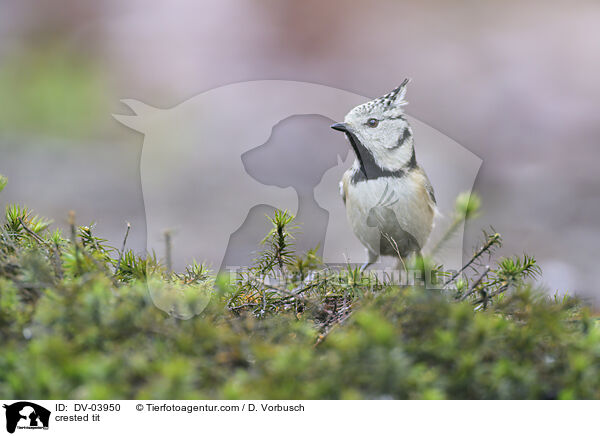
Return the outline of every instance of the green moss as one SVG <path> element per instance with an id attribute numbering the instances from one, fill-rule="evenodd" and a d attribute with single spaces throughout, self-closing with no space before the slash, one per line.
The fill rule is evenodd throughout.
<path id="1" fill-rule="evenodd" d="M 600 398 L 600 328 L 587 309 L 571 299 L 550 298 L 535 291 L 533 281 L 540 275 L 531 257 L 502 259 L 483 273 L 474 260 L 475 276 L 462 278 L 461 287 L 437 291 L 414 288 L 402 288 L 371 280 L 368 274 L 352 268 L 338 277 L 323 273 L 312 280 L 308 274 L 322 267 L 314 253 L 299 258 L 291 249 L 286 228 L 292 220 L 282 212 L 273 219 L 274 228 L 253 271 L 265 274 L 275 271 L 290 279 L 275 287 L 244 274 L 233 284 L 195 264 L 180 274 L 169 273 L 158 259 L 127 252 L 118 265 L 119 253 L 94 236 L 92 227 L 73 228 L 74 241 L 46 231 L 46 221 L 17 206 L 8 209 L 0 238 L 0 398 L 140 399 L 245 398 L 293 399 L 364 398 L 448 399 L 481 398 Z M 175 314 L 188 316 L 171 317 L 164 309 L 171 306 Z"/>

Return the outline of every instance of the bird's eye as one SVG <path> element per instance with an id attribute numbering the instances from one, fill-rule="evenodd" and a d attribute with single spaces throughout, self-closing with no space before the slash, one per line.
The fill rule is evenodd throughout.
<path id="1" fill-rule="evenodd" d="M 380 121 L 374 118 L 370 118 L 369 120 L 368 118 L 367 124 L 368 126 L 373 128 L 378 126 L 379 122 Z"/>

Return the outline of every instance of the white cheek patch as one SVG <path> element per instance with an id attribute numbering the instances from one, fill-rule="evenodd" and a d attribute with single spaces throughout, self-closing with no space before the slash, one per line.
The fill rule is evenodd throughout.
<path id="1" fill-rule="evenodd" d="M 398 130 L 398 126 L 382 126 L 382 129 L 373 129 L 373 133 L 377 133 L 377 135 L 369 135 L 371 138 L 365 138 L 363 143 L 373 156 L 376 164 L 381 168 L 385 170 L 394 171 L 399 170 L 407 166 L 411 161 L 413 154 L 413 143 L 412 130 L 407 123 Z"/>
<path id="2" fill-rule="evenodd" d="M 412 147 L 401 147 L 392 151 L 383 149 L 375 150 L 374 157 L 377 164 L 383 169 L 391 171 L 395 171 L 403 169 L 411 159 L 412 153 Z"/>
<path id="3" fill-rule="evenodd" d="M 394 150 L 401 147 L 406 145 L 410 145 L 410 143 L 412 139 L 412 132 L 410 128 L 407 125 L 394 143 L 389 144 L 385 147 L 389 150 Z"/>

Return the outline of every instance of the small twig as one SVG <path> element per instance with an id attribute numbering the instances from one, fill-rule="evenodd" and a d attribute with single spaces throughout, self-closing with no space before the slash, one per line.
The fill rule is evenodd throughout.
<path id="1" fill-rule="evenodd" d="M 46 245 L 46 242 L 38 235 L 25 224 L 21 217 L 17 217 L 21 225 L 28 234 L 34 238 L 37 242 L 41 244 Z"/>
<path id="2" fill-rule="evenodd" d="M 463 295 L 460 299 L 460 301 L 462 301 L 469 297 L 470 295 L 474 293 L 476 289 L 488 273 L 490 269 L 489 265 L 486 265 L 484 271 L 475 282 L 471 287 L 467 293 Z"/>
<path id="3" fill-rule="evenodd" d="M 334 322 L 326 327 L 325 331 L 318 336 L 316 341 L 314 345 L 315 348 L 325 341 L 325 340 L 331 332 L 336 326 L 340 325 L 344 322 L 352 315 L 351 306 L 348 306 L 343 316 L 334 321 Z"/>
<path id="4" fill-rule="evenodd" d="M 260 280 L 253 278 L 249 278 L 254 281 L 258 284 L 262 286 L 286 295 L 289 297 L 294 298 L 305 303 L 311 302 L 305 297 L 300 295 L 308 290 L 318 286 L 323 283 L 312 283 L 308 285 L 304 286 L 300 286 L 292 290 L 288 290 L 271 284 L 267 284 Z"/>
<path id="5" fill-rule="evenodd" d="M 262 307 L 261 314 L 265 314 L 266 312 L 267 303 L 266 294 L 266 289 L 263 289 L 262 294 Z"/>
<path id="6" fill-rule="evenodd" d="M 444 283 L 444 288 L 450 284 L 476 260 L 487 251 L 492 245 L 498 241 L 499 235 L 497 232 L 496 234 L 492 235 L 488 240 L 472 257 L 460 270 L 453 274 L 449 280 Z"/>
<path id="7" fill-rule="evenodd" d="M 172 250 L 171 231 L 167 229 L 164 233 L 165 238 L 166 260 L 167 273 L 168 271 L 169 275 L 172 271 Z"/>
<path id="8" fill-rule="evenodd" d="M 57 242 L 55 242 L 55 245 L 53 251 L 53 261 L 55 269 L 55 272 L 59 280 L 62 280 L 63 276 L 62 264 L 60 256 L 61 256 L 60 251 L 60 247 L 59 247 Z"/>
<path id="9" fill-rule="evenodd" d="M 77 274 L 80 275 L 81 273 L 81 262 L 79 253 L 80 249 L 84 256 L 91 260 L 94 264 L 100 271 L 105 270 L 105 265 L 104 265 L 90 254 L 86 252 L 85 248 L 82 246 L 80 247 L 77 241 L 76 229 L 75 224 L 75 212 L 70 210 L 69 215 L 69 222 L 71 234 L 72 242 L 74 246 L 76 262 L 77 270 Z M 118 281 L 114 277 L 110 277 L 111 281 L 115 287 L 119 285 Z"/>
<path id="10" fill-rule="evenodd" d="M 283 288 L 279 287 L 275 285 L 267 284 L 260 280 L 253 277 L 248 278 L 253 281 L 258 285 L 264 288 L 267 288 L 285 295 L 295 298 L 304 302 L 308 301 L 306 298 L 297 294 L 296 292 L 287 290 Z M 262 295 L 263 301 L 265 301 L 265 291 L 263 288 Z"/>
<path id="11" fill-rule="evenodd" d="M 268 289 L 284 295 L 286 296 L 281 298 L 275 303 L 268 303 L 271 304 L 289 304 L 286 300 L 293 299 L 307 305 L 312 305 L 322 311 L 326 311 L 323 305 L 316 301 L 309 299 L 300 294 L 312 288 L 316 287 L 321 283 L 312 283 L 304 286 L 300 286 L 291 291 L 275 285 L 265 283 L 263 280 L 249 276 L 248 280 L 253 283 L 262 299 L 262 303 L 249 303 L 236 306 L 229 306 L 230 311 L 231 310 L 241 309 L 245 307 L 251 307 L 262 306 L 262 310 L 266 312 L 267 305 L 266 290 Z M 233 297 L 230 301 L 233 301 Z"/>
<path id="12" fill-rule="evenodd" d="M 495 291 L 491 294 L 486 297 L 488 298 L 480 298 L 482 299 L 476 301 L 475 304 L 478 304 L 483 302 L 487 299 L 488 300 L 501 294 L 505 292 L 508 288 L 508 284 L 505 284 L 501 286 Z"/>
<path id="13" fill-rule="evenodd" d="M 131 223 L 127 222 L 127 227 L 122 246 L 119 256 L 116 268 L 114 272 L 115 276 L 117 274 L 120 269 L 121 264 L 126 245 L 126 244 L 131 227 Z"/>
<path id="14" fill-rule="evenodd" d="M 68 220 L 70 228 L 71 236 L 72 243 L 74 244 L 76 264 L 76 271 L 78 275 L 81 273 L 81 268 L 79 256 L 79 248 L 76 240 L 77 236 L 76 237 L 75 220 L 75 213 L 72 209 L 69 213 L 69 217 Z"/>
<path id="15" fill-rule="evenodd" d="M 227 309 L 234 311 L 232 310 L 239 310 L 248 307 L 254 307 L 259 305 L 256 303 L 245 303 L 237 306 L 231 306 Z"/>
<path id="16" fill-rule="evenodd" d="M 55 272 L 56 275 L 59 280 L 63 277 L 59 251 L 57 246 L 55 249 L 52 245 L 45 241 L 25 224 L 21 217 L 18 217 L 19 222 L 25 231 L 35 239 L 38 243 L 47 247 L 49 251 L 52 255 Z"/>
<path id="17" fill-rule="evenodd" d="M 409 274 L 408 273 L 408 270 L 404 261 L 400 253 L 397 243 L 389 234 L 385 233 L 382 232 L 382 234 L 388 241 L 392 246 L 393 249 L 397 255 L 404 269 L 405 273 Z"/>

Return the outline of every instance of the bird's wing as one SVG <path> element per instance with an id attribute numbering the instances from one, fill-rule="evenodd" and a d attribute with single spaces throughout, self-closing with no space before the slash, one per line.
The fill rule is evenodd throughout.
<path id="1" fill-rule="evenodd" d="M 437 205 L 437 203 L 433 187 L 428 179 L 426 179 L 426 186 L 425 184 L 426 189 L 431 201 L 432 201 L 434 205 Z"/>
<path id="2" fill-rule="evenodd" d="M 422 183 L 423 183 L 428 196 L 430 202 L 435 209 L 437 207 L 437 203 L 433 187 L 426 174 L 424 170 L 419 166 L 413 171 L 421 176 L 423 179 Z"/>

